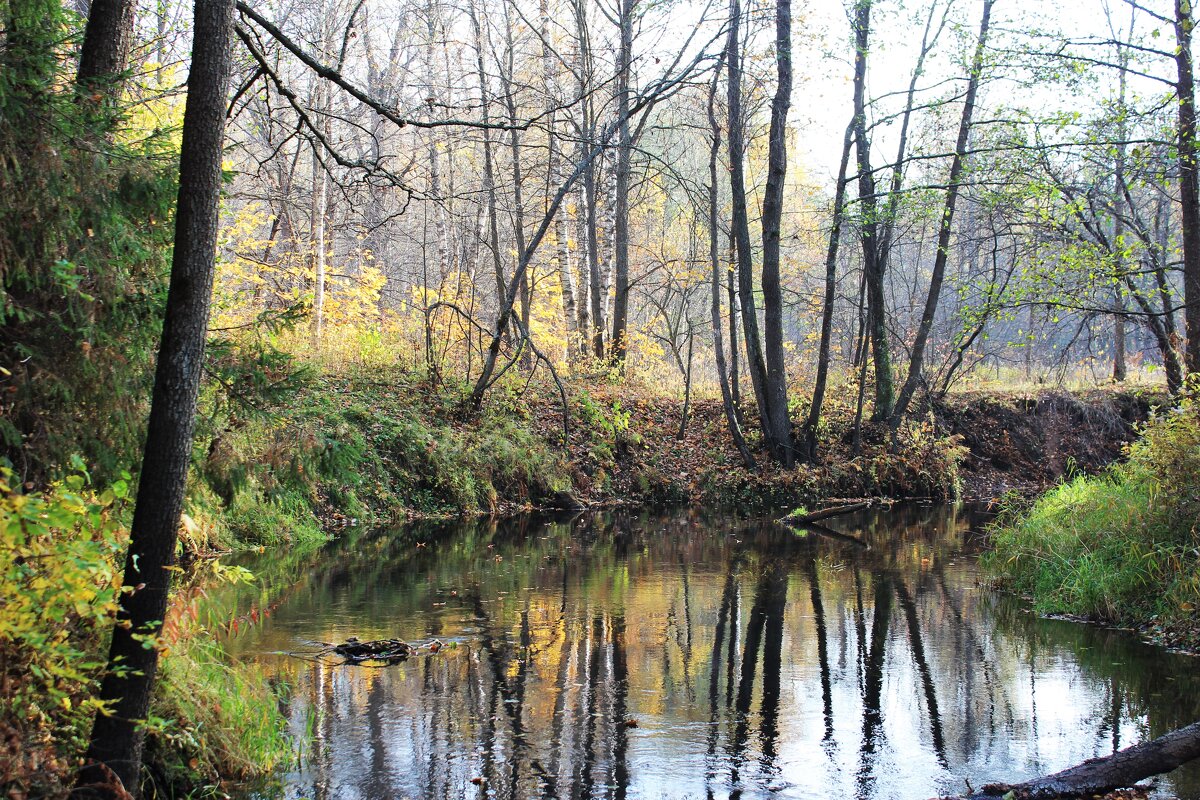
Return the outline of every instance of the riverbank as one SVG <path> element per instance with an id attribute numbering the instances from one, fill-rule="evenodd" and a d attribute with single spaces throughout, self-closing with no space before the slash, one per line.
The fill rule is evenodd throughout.
<path id="1" fill-rule="evenodd" d="M 959 498 L 989 501 L 1014 491 L 1029 495 L 1071 474 L 1095 472 L 1115 460 L 1162 397 L 1151 392 L 1094 390 L 1079 396 L 1051 390 L 1035 394 L 978 393 L 952 396 L 902 426 L 892 447 L 883 426 L 866 425 L 856 449 L 851 409 L 834 407 L 823 425 L 821 459 L 789 471 L 779 468 L 758 448 L 753 470 L 745 467 L 731 439 L 719 400 L 693 399 L 685 424 L 680 400 L 627 385 L 569 385 L 565 410 L 557 394 L 498 389 L 478 415 L 463 415 L 461 393 L 444 386 L 435 391 L 411 373 L 350 370 L 312 381 L 269 421 L 234 427 L 212 439 L 192 493 L 196 519 L 206 520 L 194 544 L 199 551 L 312 539 L 348 526 L 388 524 L 405 519 L 622 505 L 651 506 L 690 503 L 745 512 L 819 504 L 846 498 L 942 501 Z"/>
<path id="2" fill-rule="evenodd" d="M 1026 508 L 1014 508 L 1004 513 L 992 531 L 992 551 L 984 560 L 1000 587 L 1029 599 L 1037 613 L 1063 616 L 1136 630 L 1156 643 L 1193 652 L 1200 650 L 1200 498 L 1200 410 L 1194 400 L 1185 400 L 1180 407 L 1167 410 L 1147 424 L 1141 437 L 1130 446 L 1128 458 L 1093 476 L 1082 475 L 1053 487 Z"/>

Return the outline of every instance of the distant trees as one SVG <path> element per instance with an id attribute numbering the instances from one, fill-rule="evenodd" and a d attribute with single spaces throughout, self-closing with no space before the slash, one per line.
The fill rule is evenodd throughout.
<path id="1" fill-rule="evenodd" d="M 1103 37 L 1067 37 L 1006 23 L 999 46 L 988 35 L 993 3 L 960 4 L 934 0 L 903 10 L 877 0 L 856 0 L 848 10 L 851 56 L 846 171 L 830 185 L 832 229 L 820 250 L 811 247 L 813 199 L 790 182 L 791 28 L 789 5 L 776 3 L 769 23 L 733 0 L 721 19 L 704 14 L 681 49 L 660 36 L 678 9 L 621 0 L 600 7 L 571 0 L 443 0 L 430 9 L 395 14 L 368 0 L 359 14 L 338 4 L 329 58 L 309 52 L 285 27 L 301 28 L 314 9 L 298 9 L 282 27 L 243 5 L 243 31 L 267 80 L 246 76 L 245 113 L 293 123 L 282 144 L 255 141 L 233 117 L 243 156 L 274 164 L 304 139 L 321 155 L 311 188 L 273 178 L 282 194 L 329 189 L 325 214 L 276 226 L 286 237 L 328 240 L 307 275 L 295 276 L 290 291 L 313 299 L 344 290 L 357 276 L 333 266 L 339 259 L 369 263 L 386 276 L 380 317 L 402 331 L 410 314 L 419 314 L 424 368 L 438 383 L 443 360 L 457 358 L 471 386 L 467 407 L 478 407 L 498 376 L 547 368 L 588 374 L 679 373 L 672 353 L 655 351 L 657 271 L 695 253 L 694 228 L 708 229 L 711 266 L 734 295 L 718 301 L 713 329 L 695 342 L 699 392 L 716 369 L 737 422 L 750 410 L 765 447 L 780 463 L 818 456 L 829 381 L 846 382 L 864 397 L 871 418 L 898 429 L 907 415 L 981 365 L 1075 364 L 1101 348 L 1117 365 L 1146 356 L 1163 364 L 1172 388 L 1182 383 L 1170 330 L 1185 282 L 1169 254 L 1185 251 L 1183 204 L 1169 199 L 1159 225 L 1167 238 L 1144 250 L 1163 255 L 1159 272 L 1134 272 L 1135 254 L 1112 248 L 1127 266 L 1116 287 L 1100 285 L 1061 260 L 1069 215 L 1034 219 L 1030 210 L 1055 204 L 1035 174 L 1008 175 L 1014 162 L 1070 179 L 1085 174 L 1083 155 L 1121 139 L 1132 152 L 1125 182 L 1139 196 L 1143 157 L 1161 140 L 1147 123 L 1086 141 L 1081 118 L 1102 115 L 1099 87 L 1114 84 L 1120 65 L 1094 55 Z M 872 24 L 905 25 L 911 70 L 902 77 L 872 73 Z M 1020 100 L 982 89 L 1003 80 L 1055 86 L 1089 99 L 1073 108 L 1024 108 Z M 1158 235 L 1143 199 L 1119 212 L 1125 242 Z M 798 445 L 791 415 L 806 399 L 789 391 L 812 370 L 814 390 Z M 1052 264 L 1057 278 L 1086 286 L 1087 302 L 1048 290 Z M 1130 40 L 1124 51 L 1161 65 L 1163 52 Z M 363 216 L 349 202 L 364 186 L 378 199 Z M 1190 10 L 1168 15 L 1140 7 L 1130 12 L 1166 25 Z M 714 164 L 725 185 L 698 203 Z M 449 39 L 470 42 L 469 65 L 450 54 Z M 755 399 L 743 409 L 739 391 L 747 377 Z M 964 57 L 948 60 L 950 36 Z M 816 301 L 806 300 L 807 282 L 817 282 Z M 1062 66 L 1091 63 L 1094 75 Z M 722 140 L 706 165 L 714 133 Z M 993 47 L 1016 56 L 993 60 Z M 1187 89 L 1181 73 L 1168 83 Z"/>
<path id="2" fill-rule="evenodd" d="M 759 15 L 739 0 L 698 8 L 624 0 L 440 0 L 431 4 L 371 0 L 286 1 L 270 12 L 239 2 L 235 30 L 243 54 L 233 75 L 229 157 L 234 168 L 224 220 L 232 231 L 217 286 L 242 325 L 264 310 L 305 309 L 312 320 L 306 345 L 327 354 L 355 344 L 355 331 L 368 330 L 471 414 L 499 381 L 573 375 L 669 386 L 683 402 L 719 391 L 743 462 L 762 450 L 780 464 L 821 457 L 830 409 L 855 406 L 857 442 L 868 418 L 899 433 L 908 417 L 985 365 L 999 374 L 1028 377 L 1105 362 L 1105 376 L 1161 367 L 1171 390 L 1182 386 L 1196 339 L 1194 270 L 1199 251 L 1191 61 L 1192 10 L 1187 3 L 1129 5 L 1129 32 L 1058 33 L 1022 20 L 1017 6 L 999 5 L 1005 23 L 989 29 L 993 3 L 854 1 L 834 27 L 844 59 L 793 58 L 791 6 L 783 0 Z M 140 27 L 124 0 L 96 0 L 81 51 L 78 82 L 109 98 L 123 90 L 143 93 L 136 62 L 154 59 L 157 80 L 174 44 L 163 9 Z M 798 165 L 794 106 L 792 71 L 846 73 L 833 87 L 833 144 L 845 165 Z M 660 336 L 667 306 L 671 320 L 686 320 L 693 368 L 680 370 L 680 350 Z M 703 262 L 709 292 L 668 291 L 674 272 Z M 882 35 L 897 43 L 884 60 L 872 48 Z M 1151 29 L 1175 34 L 1173 47 L 1157 45 Z M 16 16 L 8 37 L 19 46 L 22 28 Z M 1013 82 L 1026 87 L 1028 98 L 1006 92 Z"/>

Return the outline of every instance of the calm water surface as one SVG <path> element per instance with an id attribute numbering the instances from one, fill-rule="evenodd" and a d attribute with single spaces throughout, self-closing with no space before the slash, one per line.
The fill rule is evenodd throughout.
<path id="1" fill-rule="evenodd" d="M 256 566 L 267 582 L 253 598 L 240 598 L 245 622 L 229 644 L 238 656 L 260 662 L 294 689 L 286 711 L 303 752 L 300 768 L 282 778 L 284 797 L 321 799 L 446 798 L 926 798 L 989 782 L 1022 780 L 1122 748 L 1200 718 L 1200 682 L 1196 660 L 1148 647 L 1123 634 L 1034 617 L 978 586 L 979 517 L 941 507 L 909 507 L 832 521 L 836 528 L 870 546 L 822 535 L 799 537 L 768 520 L 737 520 L 693 510 L 657 515 L 587 515 L 568 520 L 479 524 L 352 536 L 294 565 L 278 559 Z M 349 636 L 443 642 L 442 650 L 389 667 L 339 665 L 336 659 L 297 656 Z M 1175 773 L 1160 785 L 1161 795 L 1200 800 L 1200 769 Z"/>

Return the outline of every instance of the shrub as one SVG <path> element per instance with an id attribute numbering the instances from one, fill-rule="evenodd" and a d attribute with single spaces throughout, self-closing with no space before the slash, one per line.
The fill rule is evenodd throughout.
<path id="1" fill-rule="evenodd" d="M 104 664 L 99 651 L 115 611 L 119 581 L 115 566 L 124 546 L 125 530 L 121 521 L 128 485 L 123 478 L 101 493 L 89 489 L 86 475 L 76 471 L 42 493 L 24 493 L 9 468 L 0 467 L 0 735 L 6 740 L 0 753 L 0 789 L 54 793 L 69 774 L 72 758 L 82 747 L 92 716 L 100 706 L 93 696 Z"/>

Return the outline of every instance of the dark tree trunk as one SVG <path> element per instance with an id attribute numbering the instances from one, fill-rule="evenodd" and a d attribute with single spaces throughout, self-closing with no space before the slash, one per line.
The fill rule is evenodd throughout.
<path id="1" fill-rule="evenodd" d="M 894 399 L 894 389 L 887 330 L 884 285 L 884 266 L 880 259 L 879 230 L 875 180 L 871 165 L 870 142 L 867 133 L 865 100 L 867 61 L 869 49 L 871 0 L 858 0 L 853 25 L 856 44 L 854 68 L 854 133 L 856 141 L 859 198 L 861 210 L 860 235 L 864 261 L 864 287 L 867 306 L 867 324 L 874 360 L 876 389 L 874 419 L 884 419 L 890 416 Z"/>
<path id="2" fill-rule="evenodd" d="M 96 717 L 87 756 L 90 767 L 81 772 L 80 786 L 103 780 L 106 766 L 136 795 L 143 740 L 140 724 L 147 714 L 158 661 L 158 649 L 144 647 L 142 635 L 158 636 L 165 615 L 188 467 L 212 290 L 222 180 L 221 167 L 233 17 L 233 0 L 202 0 L 196 3 L 193 48 L 183 132 L 174 254 L 147 435 L 123 583 L 131 592 L 122 595 L 109 655 L 109 668 L 98 697 L 112 706 L 113 714 Z"/>
<path id="3" fill-rule="evenodd" d="M 892 428 L 896 427 L 906 411 L 923 376 L 924 353 L 933 324 L 948 260 L 954 215 L 964 164 L 986 43 L 993 0 L 984 0 L 976 48 L 973 57 L 954 155 L 952 159 L 947 191 L 941 218 L 934 265 L 925 305 L 911 351 L 908 375 L 897 400 L 892 416 Z"/>
<path id="4" fill-rule="evenodd" d="M 93 0 L 90 5 L 77 75 L 77 84 L 85 91 L 99 94 L 111 100 L 119 98 L 124 83 L 123 79 L 128 60 L 134 25 L 135 4 L 133 0 Z"/>
<path id="5" fill-rule="evenodd" d="M 1178 146 L 1180 166 L 1180 192 L 1183 257 L 1185 320 L 1185 365 L 1188 372 L 1200 372 L 1200 178 L 1198 174 L 1196 135 L 1197 131 L 1192 53 L 1192 32 L 1194 23 L 1191 0 L 1175 0 L 1175 13 L 1178 112 Z"/>
<path id="6" fill-rule="evenodd" d="M 619 120 L 615 178 L 613 253 L 614 297 L 613 295 L 611 352 L 613 363 L 623 369 L 628 344 L 627 337 L 629 287 L 629 211 L 630 165 L 632 142 L 629 120 L 631 59 L 632 55 L 633 17 L 636 0 L 619 0 L 619 16 L 620 40 L 616 70 L 617 111 Z"/>
<path id="7" fill-rule="evenodd" d="M 847 174 L 852 143 L 854 123 L 846 129 L 835 192 L 830 233 L 826 256 L 826 268 L 822 320 L 815 381 L 809 415 L 805 425 L 803 449 L 803 457 L 810 461 L 816 460 L 818 450 L 817 431 L 821 416 L 830 360 L 833 316 L 836 293 L 836 266 L 839 247 L 842 218 L 844 211 L 847 183 Z"/>
<path id="8" fill-rule="evenodd" d="M 791 38 L 791 0 L 776 0 L 776 42 L 775 47 L 778 81 L 772 105 L 768 144 L 768 164 L 762 211 L 763 250 L 761 283 L 764 301 L 764 345 L 766 365 L 766 381 L 765 392 L 772 444 L 777 458 L 786 468 L 793 465 L 795 456 L 787 400 L 787 378 L 783 340 L 783 302 L 780 269 L 781 219 L 787 162 L 786 127 L 792 87 Z"/>
<path id="9" fill-rule="evenodd" d="M 594 160 L 588 167 L 584 175 L 584 184 L 586 200 L 586 216 L 588 251 L 588 274 L 592 332 L 591 339 L 591 351 L 598 360 L 604 356 L 604 328 L 603 309 L 604 301 L 599 254 L 598 222 L 596 212 L 597 193 Z"/>
<path id="10" fill-rule="evenodd" d="M 730 27 L 727 42 L 729 143 L 728 147 L 730 171 L 733 239 L 735 247 L 743 332 L 748 368 L 757 405 L 761 429 L 770 447 L 772 439 L 766 390 L 767 378 L 759 334 L 753 283 L 753 265 L 746 200 L 744 169 L 744 134 L 742 117 L 740 35 L 741 7 L 740 0 L 730 0 Z"/>

